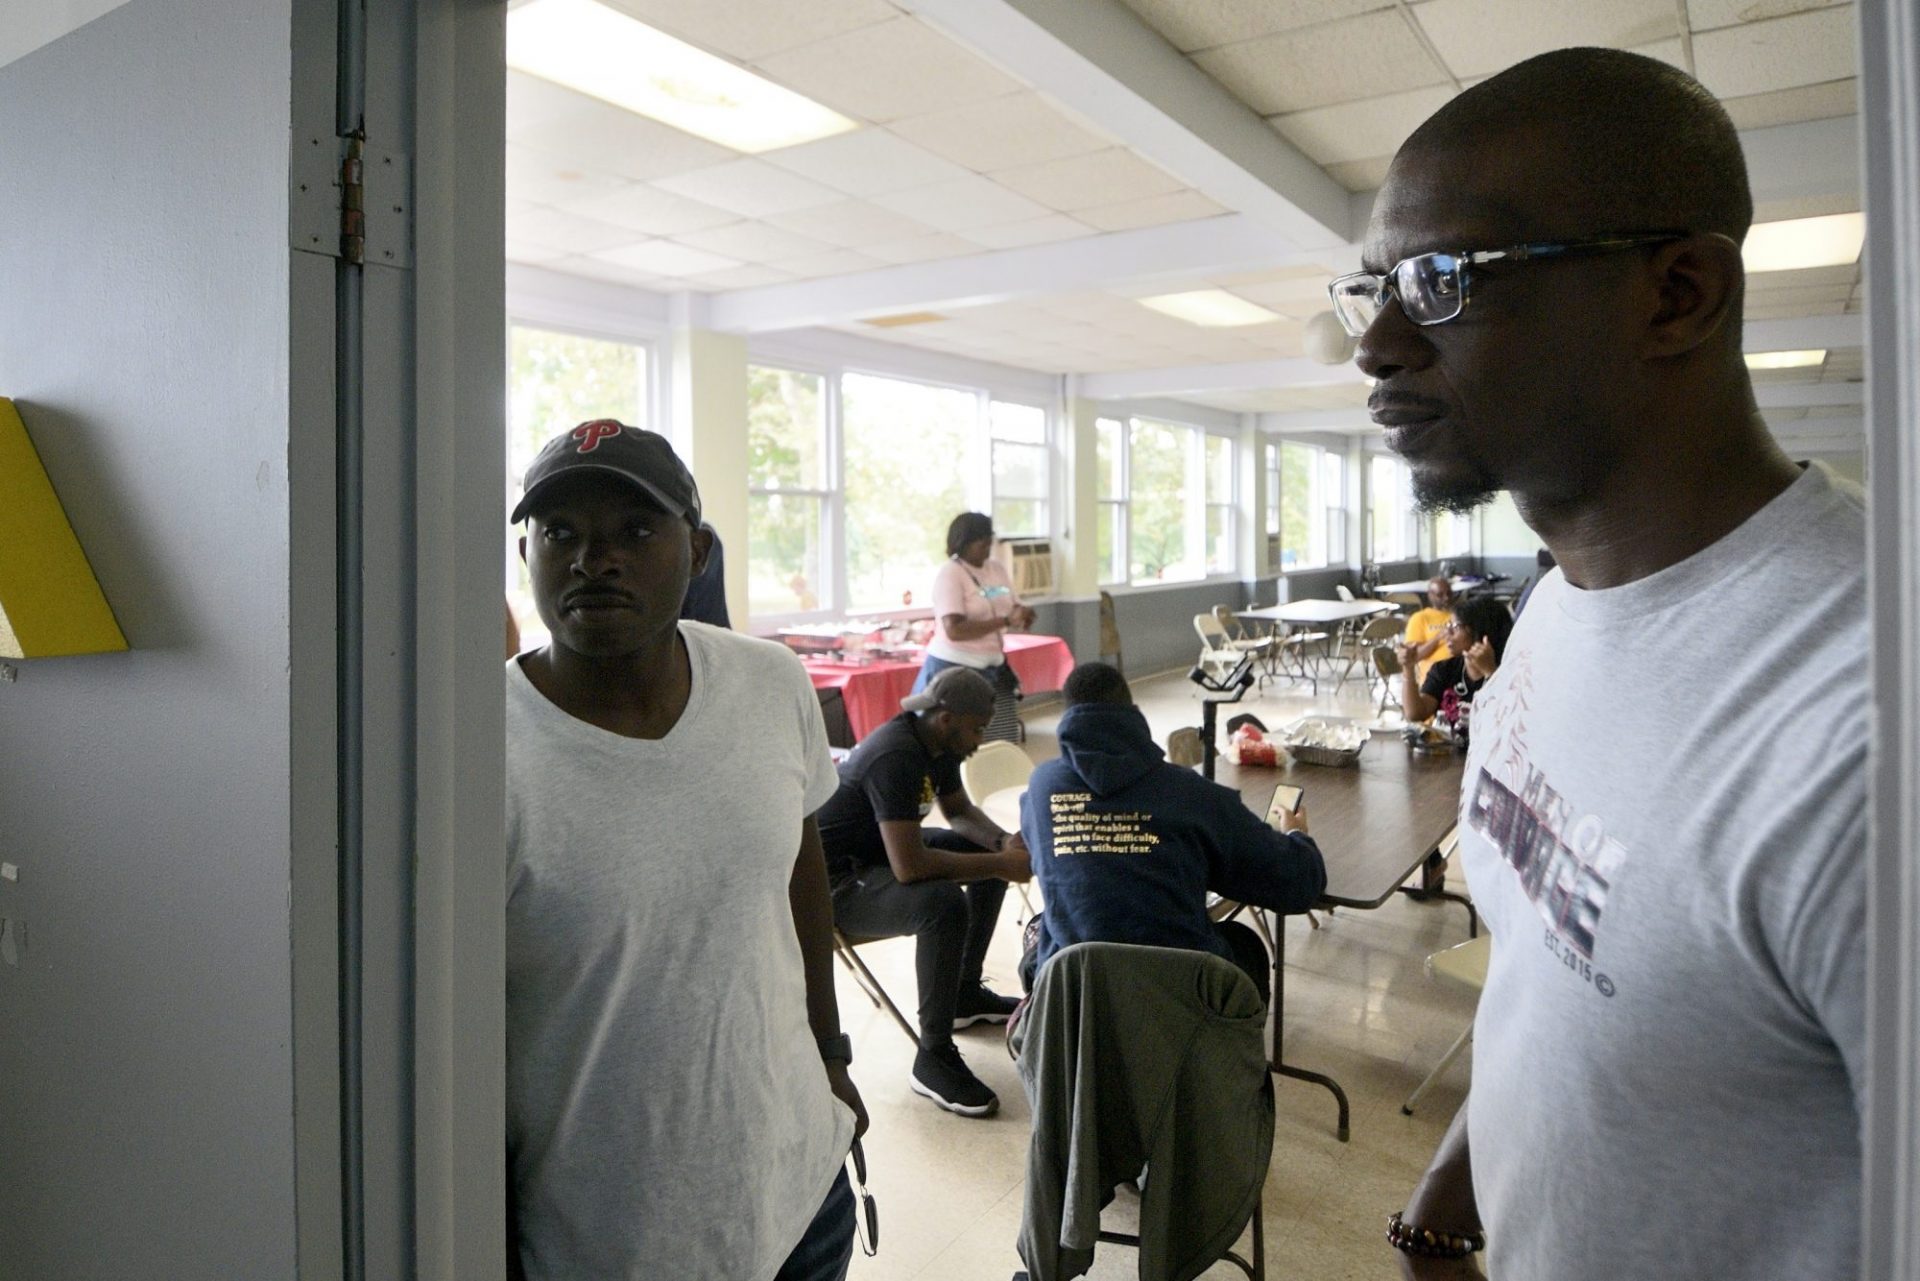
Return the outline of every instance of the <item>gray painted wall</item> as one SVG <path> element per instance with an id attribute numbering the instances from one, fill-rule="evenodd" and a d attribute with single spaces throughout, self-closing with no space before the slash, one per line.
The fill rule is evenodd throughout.
<path id="1" fill-rule="evenodd" d="M 134 651 L 123 655 L 25 662 L 0 694 L 0 858 L 19 867 L 0 909 L 26 922 L 27 947 L 17 966 L 0 965 L 0 1275 L 9 1278 L 291 1278 L 294 1240 L 289 948 L 288 263 L 289 22 L 287 0 L 136 0 L 0 70 L 0 393 L 15 398 Z"/>

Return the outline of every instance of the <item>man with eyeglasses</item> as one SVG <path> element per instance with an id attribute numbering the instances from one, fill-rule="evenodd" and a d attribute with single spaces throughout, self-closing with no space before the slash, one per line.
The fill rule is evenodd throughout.
<path id="1" fill-rule="evenodd" d="M 1693 79 L 1665 63 L 1610 49 L 1542 54 L 1456 96 L 1401 147 L 1375 203 L 1360 273 L 1335 281 L 1331 293 L 1374 386 L 1369 405 L 1427 508 L 1466 512 L 1504 488 L 1556 557 L 1477 702 L 1459 826 L 1467 880 L 1496 941 L 1476 1023 L 1472 1091 L 1416 1191 L 1388 1228 L 1408 1278 L 1478 1277 L 1470 1254 L 1487 1247 L 1494 1277 L 1573 1281 L 1657 1277 L 1727 1280 L 1857 1276 L 1864 1034 L 1866 756 L 1868 743 L 1863 507 L 1858 492 L 1781 454 L 1758 411 L 1741 351 L 1742 243 L 1753 215 L 1739 140 L 1723 108 Z"/>

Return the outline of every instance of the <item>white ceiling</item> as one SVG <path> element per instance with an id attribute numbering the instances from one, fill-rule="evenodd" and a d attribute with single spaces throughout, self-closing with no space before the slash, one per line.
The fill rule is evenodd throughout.
<path id="1" fill-rule="evenodd" d="M 1115 113 L 1096 121 L 1048 96 L 1053 77 L 1028 85 L 915 14 L 933 0 L 607 0 L 616 7 L 830 106 L 861 123 L 858 131 L 749 158 L 519 72 L 508 76 L 508 258 L 658 292 L 780 294 L 806 288 L 814 310 L 829 314 L 842 277 L 849 297 L 924 263 L 957 280 L 1011 252 L 1067 253 L 1107 235 L 1185 224 L 1228 232 L 1238 213 L 1200 192 L 1221 187 L 1148 158 L 1175 154 Z M 1230 108 L 1269 128 L 1351 192 L 1370 191 L 1407 133 L 1460 88 L 1534 53 L 1578 42 L 1633 48 L 1693 69 L 1746 130 L 1849 116 L 1854 112 L 1854 6 L 1802 0 L 1119 0 L 1231 96 Z M 1324 308 L 1324 282 L 1344 263 L 1279 252 L 1273 269 L 1125 280 L 960 301 L 931 323 L 876 329 L 873 306 L 847 306 L 832 327 L 886 341 L 1051 373 L 1091 373 L 1282 360 L 1300 355 L 1300 322 Z M 1858 267 L 1754 277 L 1747 314 L 1757 320 L 1858 312 Z M 1137 295 L 1218 286 L 1278 313 L 1273 323 L 1206 330 L 1145 309 Z M 1246 413 L 1351 408 L 1355 392 L 1349 387 L 1241 387 L 1185 397 Z M 1763 218 L 1859 208 L 1856 190 L 1810 190 L 1762 206 Z M 1859 378 L 1858 360 L 1836 355 L 1825 370 L 1793 371 L 1802 378 Z M 971 0 L 1019 11 L 1021 0 Z"/>

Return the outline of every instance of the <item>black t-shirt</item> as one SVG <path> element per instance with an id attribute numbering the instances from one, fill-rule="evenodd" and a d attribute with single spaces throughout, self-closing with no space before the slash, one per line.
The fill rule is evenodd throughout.
<path id="1" fill-rule="evenodd" d="M 962 790 L 958 758 L 935 754 L 920 740 L 913 713 L 903 712 L 870 734 L 839 767 L 840 788 L 817 815 L 830 875 L 839 875 L 888 862 L 880 822 L 925 819 L 937 798 Z"/>
<path id="2" fill-rule="evenodd" d="M 1468 706 L 1485 681 L 1468 679 L 1465 658 L 1457 654 L 1431 664 L 1420 691 L 1440 704 L 1434 717 L 1464 734 L 1468 718 Z"/>

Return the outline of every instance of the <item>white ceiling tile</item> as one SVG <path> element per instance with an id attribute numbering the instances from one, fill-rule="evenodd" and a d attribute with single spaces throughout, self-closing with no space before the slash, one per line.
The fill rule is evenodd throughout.
<path id="1" fill-rule="evenodd" d="M 863 251 L 884 263 L 898 265 L 970 255 L 980 252 L 978 246 L 955 235 L 944 233 L 934 233 L 896 241 L 876 242 L 862 247 Z"/>
<path id="2" fill-rule="evenodd" d="M 721 165 L 659 180 L 655 186 L 751 218 L 839 202 L 843 195 L 833 189 L 757 159 L 743 158 Z"/>
<path id="3" fill-rule="evenodd" d="M 966 177 L 969 171 L 903 138 L 879 128 L 867 128 L 806 144 L 761 154 L 765 161 L 855 196 L 869 196 Z"/>
<path id="4" fill-rule="evenodd" d="M 973 229 L 960 233 L 963 238 L 990 249 L 1006 249 L 1078 238 L 1097 234 L 1094 228 L 1064 215 L 1051 215 L 1037 219 Z"/>
<path id="5" fill-rule="evenodd" d="M 555 203 L 562 209 L 651 236 L 668 236 L 720 226 L 738 220 L 738 214 L 635 182 L 615 190 Z"/>
<path id="6" fill-rule="evenodd" d="M 564 250 L 531 242 L 516 240 L 510 233 L 505 239 L 505 257 L 508 261 L 536 265 L 556 262 L 570 255 Z"/>
<path id="7" fill-rule="evenodd" d="M 715 165 L 734 157 L 734 151 L 585 95 L 574 95 L 581 105 L 575 110 L 558 115 L 509 136 L 508 141 L 531 147 L 552 160 L 567 160 L 581 166 L 635 180 L 647 180 Z"/>
<path id="8" fill-rule="evenodd" d="M 1018 90 L 1022 86 L 964 48 L 914 18 L 902 16 L 759 60 L 756 64 L 770 76 L 793 89 L 837 110 L 879 123 L 992 98 Z"/>
<path id="9" fill-rule="evenodd" d="M 876 203 L 940 230 L 957 232 L 969 228 L 1021 221 L 1046 216 L 1047 208 L 983 177 L 970 176 L 959 180 L 877 197 Z"/>
<path id="10" fill-rule="evenodd" d="M 511 139 L 526 131 L 578 112 L 596 100 L 550 81 L 520 71 L 509 69 L 507 75 L 506 112 L 505 120 L 506 136 Z"/>
<path id="11" fill-rule="evenodd" d="M 1422 122 L 1454 97 L 1451 85 L 1438 85 L 1396 94 L 1368 98 L 1277 117 L 1270 122 L 1275 129 L 1320 165 L 1391 155 Z"/>
<path id="12" fill-rule="evenodd" d="M 993 180 L 1051 208 L 1065 212 L 1141 199 L 1181 190 L 1184 184 L 1155 165 L 1120 147 L 1001 171 L 990 174 Z"/>
<path id="13" fill-rule="evenodd" d="M 983 172 L 1090 153 L 1113 145 L 1107 138 L 1077 122 L 1038 94 L 1023 92 L 896 121 L 889 127 L 896 133 L 934 153 L 974 171 Z"/>
<path id="14" fill-rule="evenodd" d="M 1845 4 L 1848 0 L 1686 0 L 1690 26 L 1696 32 L 1756 21 L 1762 21 L 1802 12 Z"/>
<path id="15" fill-rule="evenodd" d="M 1855 15 L 1852 7 L 1841 7 L 1700 33 L 1692 41 L 1699 80 L 1720 98 L 1733 98 L 1849 78 L 1855 74 L 1857 61 Z"/>
<path id="16" fill-rule="evenodd" d="M 1262 116 L 1285 114 L 1354 99 L 1398 92 L 1444 82 L 1445 76 L 1397 11 L 1388 10 L 1213 49 L 1193 56 L 1196 63 Z"/>
<path id="17" fill-rule="evenodd" d="M 932 230 L 923 224 L 866 201 L 854 200 L 772 215 L 766 221 L 776 226 L 836 247 L 859 248 L 879 243 L 901 241 L 927 235 Z"/>
<path id="18" fill-rule="evenodd" d="M 710 252 L 717 253 L 749 263 L 766 264 L 778 259 L 796 258 L 827 251 L 830 245 L 762 222 L 744 221 L 721 227 L 686 233 L 673 237 L 677 242 Z"/>
<path id="19" fill-rule="evenodd" d="M 1673 0 L 1522 0 L 1430 0 L 1414 9 L 1415 16 L 1452 72 L 1462 78 L 1491 74 L 1547 50 L 1572 46 L 1634 47 L 1678 36 L 1678 16 Z"/>
<path id="20" fill-rule="evenodd" d="M 634 243 L 643 237 L 632 230 L 556 209 L 537 206 L 523 212 L 506 216 L 506 234 L 508 239 L 526 244 L 541 245 L 569 254 L 588 254 L 614 246 Z"/>
<path id="21" fill-rule="evenodd" d="M 1856 79 L 1848 78 L 1823 83 L 1728 99 L 1723 104 L 1737 128 L 1745 130 L 1853 115 L 1858 112 L 1858 87 Z"/>
<path id="22" fill-rule="evenodd" d="M 1250 40 L 1279 32 L 1392 7 L 1392 0 L 1124 0 L 1141 18 L 1184 53 Z"/>
<path id="23" fill-rule="evenodd" d="M 740 266 L 738 260 L 664 240 L 655 240 L 590 255 L 598 259 L 656 275 L 682 277 L 715 272 Z"/>
<path id="24" fill-rule="evenodd" d="M 1388 155 L 1363 160 L 1336 162 L 1325 167 L 1329 175 L 1351 192 L 1371 191 L 1377 189 L 1383 182 L 1392 157 Z"/>
<path id="25" fill-rule="evenodd" d="M 1212 217 L 1227 212 L 1223 207 L 1195 191 L 1177 191 L 1142 199 L 1075 211 L 1075 217 L 1103 231 L 1130 230 Z"/>
<path id="26" fill-rule="evenodd" d="M 807 0 L 803 3 L 769 3 L 765 0 L 603 0 L 611 6 L 655 27 L 708 50 L 742 61 L 750 61 L 897 17 L 898 10 L 884 0 Z"/>
<path id="27" fill-rule="evenodd" d="M 711 273 L 698 274 L 690 278 L 693 283 L 715 289 L 722 290 L 753 288 L 786 282 L 794 278 L 790 274 L 768 266 L 755 264 L 742 266 Z"/>
<path id="28" fill-rule="evenodd" d="M 507 199 L 527 203 L 559 206 L 619 189 L 627 180 L 614 175 L 586 169 L 569 161 L 555 159 L 534 149 L 510 143 L 506 146 L 505 180 Z"/>
<path id="29" fill-rule="evenodd" d="M 656 273 L 644 271 L 592 257 L 574 256 L 549 265 L 554 269 L 573 275 L 659 291 L 677 287 L 675 282 Z"/>
<path id="30" fill-rule="evenodd" d="M 776 268 L 802 278 L 813 278 L 851 274 L 887 265 L 870 256 L 845 250 L 831 252 L 773 263 Z"/>

